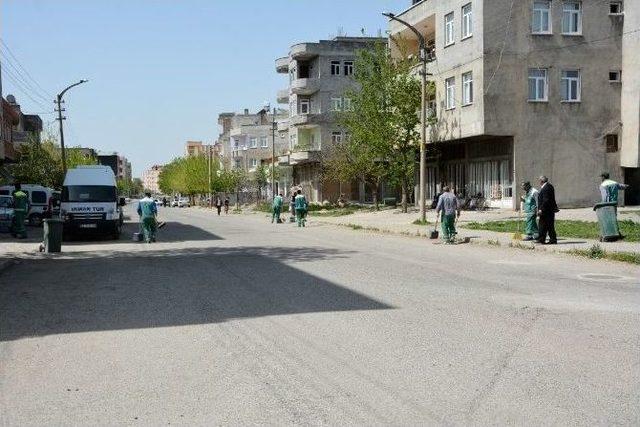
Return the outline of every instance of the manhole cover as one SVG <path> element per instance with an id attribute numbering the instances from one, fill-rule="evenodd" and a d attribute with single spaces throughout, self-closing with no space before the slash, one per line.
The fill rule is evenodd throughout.
<path id="1" fill-rule="evenodd" d="M 626 278 L 622 276 L 603 274 L 584 274 L 579 276 L 579 278 L 589 280 L 604 281 L 621 280 L 626 279 Z"/>

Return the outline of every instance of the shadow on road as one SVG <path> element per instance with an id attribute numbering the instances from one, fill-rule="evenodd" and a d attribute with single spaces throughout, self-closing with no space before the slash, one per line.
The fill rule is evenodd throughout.
<path id="1" fill-rule="evenodd" d="M 389 305 L 297 269 L 284 263 L 325 260 L 346 255 L 338 251 L 304 248 L 218 248 L 128 253 L 117 252 L 98 258 L 77 255 L 63 258 L 26 260 L 3 273 L 0 291 L 0 341 L 16 340 L 24 337 L 83 332 L 163 327 L 215 323 L 232 319 L 279 315 L 339 311 L 392 309 Z"/>
<path id="2" fill-rule="evenodd" d="M 203 241 L 212 240 L 222 240 L 219 236 L 213 234 L 201 228 L 188 224 L 177 222 L 166 222 L 165 226 L 158 231 L 158 241 L 165 242 Z M 75 246 L 80 246 L 87 243 L 103 242 L 106 244 L 131 243 L 133 237 L 133 233 L 140 231 L 139 223 L 133 222 L 126 222 L 123 226 L 120 238 L 117 240 L 113 240 L 106 236 L 88 234 L 81 237 L 77 236 L 70 240 L 65 240 L 64 245 Z"/>

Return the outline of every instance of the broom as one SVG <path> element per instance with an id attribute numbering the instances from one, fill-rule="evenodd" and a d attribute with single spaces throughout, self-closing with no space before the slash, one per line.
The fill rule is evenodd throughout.
<path id="1" fill-rule="evenodd" d="M 515 240 L 522 240 L 521 227 L 522 223 L 521 218 L 522 206 L 522 202 L 519 210 L 518 213 L 518 228 L 517 232 L 513 234 L 512 239 Z"/>

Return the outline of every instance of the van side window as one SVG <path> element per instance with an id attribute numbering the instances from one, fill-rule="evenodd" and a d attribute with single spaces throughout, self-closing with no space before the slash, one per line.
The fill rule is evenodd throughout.
<path id="1" fill-rule="evenodd" d="M 10 195 L 10 194 L 9 190 L 0 190 L 0 195 Z"/>
<path id="2" fill-rule="evenodd" d="M 42 191 L 32 191 L 31 194 L 31 202 L 34 204 L 46 204 L 47 202 L 47 197 L 46 192 Z"/>

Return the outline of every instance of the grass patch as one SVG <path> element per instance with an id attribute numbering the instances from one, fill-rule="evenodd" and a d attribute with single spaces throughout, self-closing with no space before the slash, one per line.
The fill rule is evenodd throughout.
<path id="1" fill-rule="evenodd" d="M 411 224 L 417 225 L 421 225 L 423 226 L 428 225 L 431 223 L 427 220 L 417 219 Z"/>
<path id="2" fill-rule="evenodd" d="M 316 211 L 310 212 L 310 215 L 316 217 L 338 217 L 343 216 L 350 215 L 358 211 L 364 210 L 364 208 L 350 207 L 345 207 L 343 208 L 338 208 Z"/>
<path id="3" fill-rule="evenodd" d="M 535 248 L 532 243 L 528 245 L 520 242 L 510 242 L 509 245 L 509 247 L 518 249 L 527 250 L 535 250 Z"/>
<path id="4" fill-rule="evenodd" d="M 499 240 L 497 239 L 488 239 L 486 243 L 492 246 L 501 246 L 501 244 Z"/>
<path id="5" fill-rule="evenodd" d="M 640 264 L 640 253 L 628 252 L 608 252 L 598 245 L 597 244 L 588 249 L 573 249 L 567 252 L 567 253 L 592 259 L 604 259 L 636 264 Z"/>
<path id="6" fill-rule="evenodd" d="M 558 236 L 566 237 L 597 240 L 600 237 L 599 232 L 599 227 L 597 222 L 565 220 L 557 220 L 555 224 Z M 502 232 L 515 233 L 519 231 L 519 222 L 515 220 L 510 220 L 506 221 L 494 221 L 482 223 L 476 222 L 470 222 L 462 227 L 474 230 L 484 230 Z M 640 224 L 629 220 L 621 220 L 619 223 L 620 232 L 625 236 L 625 241 L 632 242 L 640 242 Z M 523 225 L 520 225 L 520 232 L 522 232 Z"/>
<path id="7" fill-rule="evenodd" d="M 360 225 L 356 224 L 347 224 L 346 226 L 354 230 L 361 230 L 364 228 Z"/>

